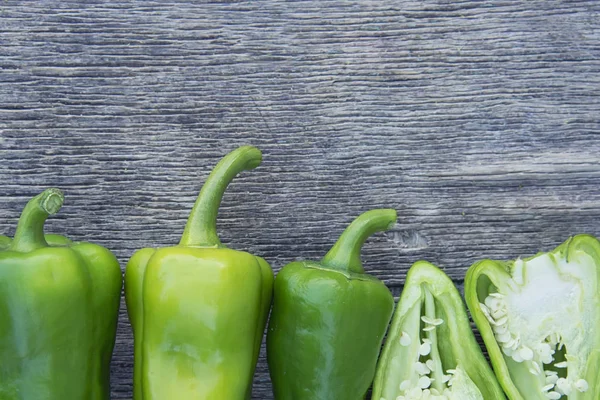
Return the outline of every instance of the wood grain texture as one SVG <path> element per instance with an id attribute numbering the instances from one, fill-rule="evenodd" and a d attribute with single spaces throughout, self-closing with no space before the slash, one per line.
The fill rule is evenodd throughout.
<path id="1" fill-rule="evenodd" d="M 255 1 L 251 2 L 153 1 L 4 1 L 0 5 L 0 233 L 13 234 L 20 210 L 29 197 L 52 185 L 62 188 L 67 196 L 63 210 L 48 222 L 48 231 L 98 243 L 114 250 L 123 267 L 136 248 L 176 244 L 201 183 L 219 158 L 237 145 L 250 143 L 264 150 L 263 166 L 238 178 L 225 195 L 218 226 L 224 243 L 264 256 L 276 269 L 295 259 L 321 257 L 353 217 L 370 208 L 393 207 L 399 211 L 399 225 L 389 233 L 376 235 L 364 247 L 364 263 L 369 272 L 384 280 L 398 297 L 408 267 L 419 258 L 439 264 L 460 285 L 467 266 L 481 257 L 511 258 L 553 248 L 572 234 L 583 232 L 600 235 L 600 3 L 592 1 Z M 132 337 L 123 304 L 112 370 L 113 399 L 132 398 Z M 263 351 L 257 370 L 253 399 L 273 399 Z"/>

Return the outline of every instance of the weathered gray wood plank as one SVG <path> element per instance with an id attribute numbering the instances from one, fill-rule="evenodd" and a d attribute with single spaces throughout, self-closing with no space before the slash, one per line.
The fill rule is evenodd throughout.
<path id="1" fill-rule="evenodd" d="M 252 143 L 265 151 L 262 167 L 237 179 L 226 194 L 219 218 L 223 242 L 264 256 L 276 270 L 293 259 L 321 257 L 351 218 L 372 207 L 395 207 L 400 215 L 397 229 L 368 241 L 364 253 L 365 266 L 399 294 L 408 266 L 417 259 L 427 259 L 442 266 L 459 284 L 471 262 L 483 257 L 510 258 L 552 248 L 573 233 L 585 232 L 600 235 L 600 96 L 600 4 L 592 1 L 458 1 L 259 1 L 251 2 L 113 1 L 101 2 L 8 0 L 0 5 L 0 232 L 13 234 L 19 211 L 28 197 L 51 185 L 63 188 L 68 198 L 62 212 L 48 223 L 48 230 L 105 245 L 115 252 L 123 266 L 135 249 L 176 243 L 201 183 L 220 156 L 239 144 Z M 113 364 L 113 399 L 131 398 L 132 337 L 123 306 Z M 255 378 L 254 399 L 272 399 L 264 353 Z"/>

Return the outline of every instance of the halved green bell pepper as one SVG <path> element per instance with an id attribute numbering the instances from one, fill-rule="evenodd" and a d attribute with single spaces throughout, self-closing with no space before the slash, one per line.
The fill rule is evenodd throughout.
<path id="1" fill-rule="evenodd" d="M 396 211 L 383 209 L 369 211 L 356 218 L 344 232 L 338 241 L 320 262 L 310 261 L 294 262 L 282 267 L 275 280 L 273 308 L 267 333 L 267 356 L 275 397 L 282 400 L 344 400 L 363 399 L 372 381 L 382 340 L 390 320 L 394 301 L 389 289 L 378 279 L 365 273 L 360 258 L 360 250 L 365 240 L 375 232 L 388 229 L 396 220 Z"/>
<path id="2" fill-rule="evenodd" d="M 382 400 L 402 400 L 425 399 L 448 400 L 499 400 L 506 399 L 472 332 L 464 303 L 454 284 L 444 272 L 428 262 L 419 261 L 412 266 L 407 275 L 405 284 L 378 364 L 373 391 L 373 399 Z"/>
<path id="3" fill-rule="evenodd" d="M 596 238 L 586 235 L 576 235 L 551 252 L 539 254 L 533 257 L 506 262 L 487 260 L 477 262 L 467 271 L 465 293 L 467 303 L 487 348 L 498 379 L 510 400 L 545 400 L 549 399 L 590 400 L 600 400 L 600 243 Z"/>
<path id="4" fill-rule="evenodd" d="M 261 152 L 254 147 L 244 146 L 235 150 L 223 158 L 214 169 L 204 185 L 192 210 L 179 245 L 165 248 L 148 248 L 140 250 L 133 255 L 126 267 L 125 284 L 126 300 L 134 334 L 134 400 L 192 399 L 199 400 L 241 400 L 250 398 L 252 381 L 272 296 L 273 272 L 265 260 L 245 252 L 228 249 L 220 242 L 216 230 L 216 220 L 221 199 L 228 184 L 239 172 L 257 167 L 261 161 Z"/>
<path id="5" fill-rule="evenodd" d="M 109 250 L 91 243 L 74 243 L 60 235 L 43 235 L 43 225 L 48 216 L 57 213 L 63 204 L 63 194 L 57 189 L 48 189 L 28 202 L 20 217 L 14 239 L 0 235 L 0 400 L 108 400 L 110 396 L 109 374 L 112 351 L 114 346 L 122 283 L 122 276 L 118 261 Z"/>

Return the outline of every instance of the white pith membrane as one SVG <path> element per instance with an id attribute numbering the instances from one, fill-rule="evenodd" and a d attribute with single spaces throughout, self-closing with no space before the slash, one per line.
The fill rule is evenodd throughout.
<path id="1" fill-rule="evenodd" d="M 540 398 L 556 399 L 578 398 L 578 394 L 586 392 L 589 386 L 584 378 L 587 361 L 594 342 L 593 334 L 596 315 L 594 297 L 597 280 L 594 261 L 587 254 L 579 253 L 576 260 L 567 263 L 565 258 L 547 254 L 540 255 L 527 261 L 516 260 L 511 271 L 512 279 L 495 293 L 490 293 L 479 306 L 488 320 L 510 371 L 512 379 L 519 391 L 525 395 L 537 389 Z M 518 376 L 527 370 L 531 375 L 524 378 Z M 527 369 L 519 371 L 514 370 L 523 367 Z"/>
<path id="2" fill-rule="evenodd" d="M 380 400 L 417 400 L 421 399 L 434 400 L 484 400 L 480 391 L 461 366 L 456 364 L 456 360 L 452 360 L 452 368 L 444 370 L 438 346 L 437 329 L 446 322 L 437 316 L 434 297 L 428 289 L 423 284 L 423 300 L 413 307 L 402 326 L 403 330 L 398 340 L 401 347 L 408 351 L 414 362 L 411 367 L 403 369 L 403 374 L 399 386 L 392 389 L 395 395 L 390 395 L 390 391 L 386 390 L 388 397 L 380 397 Z"/>

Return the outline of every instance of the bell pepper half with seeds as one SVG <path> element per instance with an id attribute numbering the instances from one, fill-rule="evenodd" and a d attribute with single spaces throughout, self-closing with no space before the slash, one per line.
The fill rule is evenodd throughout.
<path id="1" fill-rule="evenodd" d="M 373 400 L 410 400 L 425 399 L 448 400 L 503 400 L 505 396 L 482 352 L 472 332 L 464 303 L 455 285 L 445 273 L 435 266 L 425 261 L 419 261 L 412 266 L 407 275 L 406 282 L 395 313 L 382 354 L 379 361 L 373 389 Z"/>
<path id="2" fill-rule="evenodd" d="M 551 252 L 539 254 L 530 258 L 506 262 L 487 260 L 477 262 L 468 270 L 465 281 L 465 297 L 474 320 L 482 336 L 498 379 L 510 400 L 596 400 L 600 399 L 600 299 L 599 295 L 600 271 L 600 242 L 590 235 L 576 235 Z"/>

